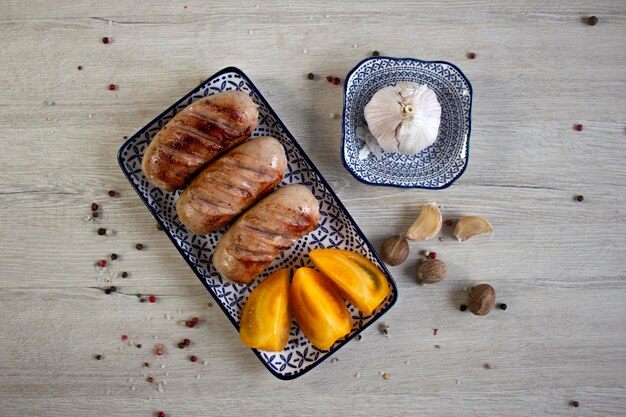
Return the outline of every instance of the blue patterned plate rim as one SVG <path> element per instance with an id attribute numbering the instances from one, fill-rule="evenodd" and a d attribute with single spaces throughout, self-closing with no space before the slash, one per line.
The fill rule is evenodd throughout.
<path id="1" fill-rule="evenodd" d="M 176 243 L 175 239 L 170 232 L 168 228 L 161 220 L 146 198 L 134 184 L 128 171 L 124 168 L 123 151 L 138 137 L 144 134 L 150 126 L 167 115 L 171 111 L 202 89 L 204 85 L 226 73 L 235 73 L 245 80 L 249 87 L 259 98 L 280 125 L 293 144 L 318 176 L 320 181 L 334 198 L 339 208 L 354 228 L 356 232 L 364 242 L 380 265 L 395 296 L 387 306 L 378 312 L 375 318 L 366 323 L 346 339 L 328 351 L 326 355 L 301 371 L 288 375 L 284 375 L 277 372 L 264 361 L 259 350 L 251 349 L 260 361 L 272 375 L 282 380 L 291 380 L 299 377 L 307 373 L 326 360 L 355 337 L 375 322 L 393 307 L 398 300 L 399 294 L 395 281 L 376 251 L 329 184 L 271 106 L 247 75 L 237 67 L 229 66 L 212 75 L 165 110 L 124 142 L 118 151 L 117 156 L 118 163 L 122 171 L 141 200 L 161 227 L 182 257 L 186 262 L 235 328 L 239 333 L 239 325 L 228 312 L 218 297 L 195 267 L 189 258 Z"/>
<path id="2" fill-rule="evenodd" d="M 468 164 L 470 152 L 471 120 L 471 115 L 473 100 L 473 88 L 471 83 L 459 67 L 452 63 L 445 61 L 433 61 L 423 60 L 416 58 L 400 58 L 384 56 L 367 57 L 362 60 L 354 67 L 350 70 L 345 78 L 344 87 L 344 100 L 342 118 L 342 131 L 341 152 L 342 162 L 347 171 L 356 179 L 361 182 L 368 185 L 404 188 L 431 189 L 438 190 L 445 189 L 449 187 L 464 174 Z M 366 62 L 381 59 L 386 59 L 394 61 L 410 61 L 431 64 L 440 64 L 447 65 L 455 69 L 465 81 L 469 88 L 469 111 L 468 132 L 466 142 L 467 153 L 464 165 L 461 171 L 447 183 L 438 187 L 417 185 L 413 186 L 390 183 L 376 182 L 368 181 L 358 176 L 351 166 L 347 162 L 345 158 L 346 124 L 345 124 L 347 104 L 346 99 L 349 81 L 354 72 L 360 68 Z"/>

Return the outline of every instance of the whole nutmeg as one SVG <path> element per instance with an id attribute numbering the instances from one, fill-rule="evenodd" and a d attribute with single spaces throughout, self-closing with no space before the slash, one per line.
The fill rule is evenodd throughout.
<path id="1" fill-rule="evenodd" d="M 470 311 L 474 314 L 480 316 L 487 315 L 492 309 L 495 303 L 496 295 L 494 288 L 488 284 L 481 284 L 472 288 L 469 293 L 467 304 Z"/>
<path id="2" fill-rule="evenodd" d="M 381 256 L 383 261 L 390 266 L 396 266 L 401 264 L 405 261 L 409 254 L 409 245 L 406 239 L 401 236 L 391 236 L 383 242 L 381 249 Z"/>
<path id="3" fill-rule="evenodd" d="M 447 273 L 447 268 L 446 264 L 442 261 L 438 259 L 429 259 L 419 264 L 417 272 L 418 282 L 424 284 L 430 284 L 437 283 L 443 280 Z"/>

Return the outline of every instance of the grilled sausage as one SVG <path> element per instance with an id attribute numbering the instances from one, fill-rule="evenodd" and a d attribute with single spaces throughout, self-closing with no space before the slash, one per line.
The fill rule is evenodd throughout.
<path id="1" fill-rule="evenodd" d="M 283 178 L 287 165 L 284 148 L 275 138 L 267 136 L 250 139 L 212 162 L 194 179 L 181 195 L 176 204 L 176 209 L 182 223 L 192 232 L 198 234 L 207 234 L 222 227 L 260 198 L 272 190 Z"/>
<path id="2" fill-rule="evenodd" d="M 194 174 L 220 153 L 239 144 L 251 135 L 258 123 L 258 107 L 246 93 L 239 91 L 228 91 L 215 94 L 199 100 L 189 105 L 168 122 L 155 136 L 145 152 L 142 162 L 142 168 L 149 181 L 165 191 L 172 191 L 184 187 Z"/>
<path id="3" fill-rule="evenodd" d="M 258 275 L 283 251 L 291 246 L 300 238 L 316 228 L 319 221 L 319 204 L 308 188 L 300 184 L 294 184 L 281 187 L 252 207 L 239 218 L 221 238 L 213 254 L 213 265 L 222 277 L 241 284 L 248 284 Z"/>

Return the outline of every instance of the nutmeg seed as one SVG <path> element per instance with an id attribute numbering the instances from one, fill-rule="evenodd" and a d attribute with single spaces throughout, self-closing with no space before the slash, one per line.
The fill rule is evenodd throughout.
<path id="1" fill-rule="evenodd" d="M 429 259 L 419 264 L 417 274 L 418 282 L 424 284 L 432 284 L 437 283 L 443 280 L 447 273 L 447 268 L 446 264 L 442 261 L 438 259 Z"/>
<path id="2" fill-rule="evenodd" d="M 467 303 L 469 310 L 474 314 L 480 316 L 487 315 L 492 309 L 495 303 L 496 295 L 494 288 L 488 284 L 481 284 L 472 288 L 469 293 Z"/>
<path id="3" fill-rule="evenodd" d="M 383 261 L 390 266 L 396 266 L 401 264 L 405 261 L 409 254 L 409 246 L 407 240 L 401 236 L 391 236 L 383 242 L 381 249 L 381 256 Z"/>

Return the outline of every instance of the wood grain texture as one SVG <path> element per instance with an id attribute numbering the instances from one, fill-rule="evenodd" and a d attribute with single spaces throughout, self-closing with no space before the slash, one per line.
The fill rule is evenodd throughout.
<path id="1" fill-rule="evenodd" d="M 626 416 L 626 85 L 626 4 L 622 1 L 447 1 L 251 2 L 79 1 L 31 2 L 0 0 L 0 145 L 0 343 L 0 416 L 150 416 L 162 409 L 170 416 L 213 415 L 217 416 L 418 415 L 449 416 Z M 202 286 L 155 223 L 118 168 L 115 156 L 124 136 L 132 134 L 206 77 L 228 65 L 239 66 L 251 77 L 322 172 L 373 244 L 378 247 L 388 235 L 404 231 L 411 223 L 421 202 L 436 201 L 443 206 L 444 219 L 479 213 L 493 221 L 495 238 L 456 243 L 445 228 L 442 240 L 411 244 L 412 256 L 404 265 L 391 269 L 400 289 L 400 300 L 384 319 L 390 326 L 389 339 L 371 327 L 360 342 L 352 342 L 308 375 L 290 382 L 277 381 L 240 342 L 237 334 Z M 465 72 L 475 88 L 469 169 L 455 185 L 441 192 L 365 186 L 352 178 L 340 163 L 341 122 L 328 116 L 341 111 L 342 91 L 322 79 L 329 74 L 341 76 L 375 49 L 386 55 L 453 61 Z M 467 287 L 480 282 L 490 282 L 509 309 L 480 318 L 458 311 Z M 420 287 L 414 281 L 418 250 L 436 250 L 449 267 L 449 276 L 439 285 Z M 130 272 L 128 279 L 113 279 L 120 292 L 106 296 L 102 290 L 105 282 L 92 265 L 113 251 L 121 255 L 110 270 Z M 101 204 L 100 216 L 94 225 L 83 221 L 93 201 Z M 197 315 L 202 324 L 191 331 L 176 322 Z M 166 384 L 163 393 L 145 381 L 144 371 Z M 139 303 L 136 293 L 158 295 L 158 304 Z M 151 349 L 162 341 L 168 354 L 156 361 Z M 122 333 L 143 346 L 120 349 Z M 183 336 L 194 340 L 189 350 L 181 351 L 175 346 Z M 600 21 L 592 28 L 582 20 L 593 13 Z M 97 227 L 112 228 L 114 236 L 97 236 Z M 195 365 L 186 360 L 191 351 L 201 358 Z M 119 190 L 119 198 L 106 197 L 108 189 Z M 317 73 L 319 81 L 306 80 L 307 72 Z M 141 253 L 133 248 L 138 241 L 147 247 Z M 117 92 L 106 89 L 109 82 L 119 85 Z M 478 54 L 475 60 L 465 58 L 469 50 Z M 585 126 L 581 133 L 572 128 L 577 122 Z"/>

